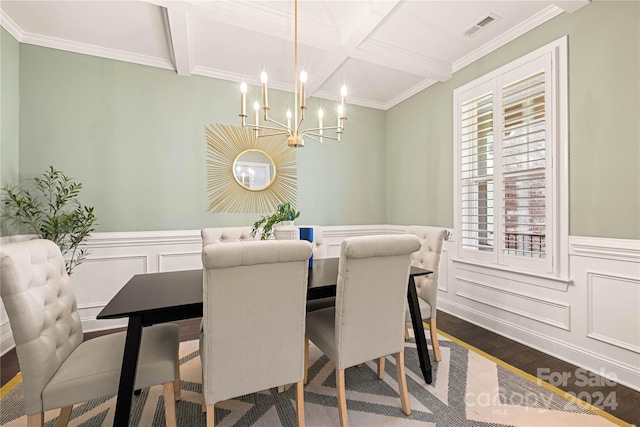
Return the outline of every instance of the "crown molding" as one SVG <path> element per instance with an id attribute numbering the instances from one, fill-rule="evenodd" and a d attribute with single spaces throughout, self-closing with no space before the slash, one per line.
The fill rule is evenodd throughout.
<path id="1" fill-rule="evenodd" d="M 460 59 L 454 62 L 452 69 L 454 73 L 512 41 L 518 37 L 545 23 L 565 11 L 556 5 L 550 5 L 530 18 L 497 37 Z"/>
<path id="2" fill-rule="evenodd" d="M 15 38 L 18 42 L 22 42 L 23 36 L 24 38 L 24 33 L 20 27 L 2 10 L 0 8 L 0 25 Z"/>
<path id="3" fill-rule="evenodd" d="M 400 94 L 396 96 L 384 104 L 384 109 L 385 111 L 390 109 L 405 100 L 420 92 L 434 84 L 439 82 L 437 79 L 427 78 Z"/>
<path id="4" fill-rule="evenodd" d="M 176 71 L 174 64 L 168 59 L 164 59 L 145 55 L 135 54 L 114 49 L 104 48 L 93 45 L 51 37 L 45 37 L 28 33 L 24 33 L 21 43 L 29 44 L 83 54 L 127 62 Z"/>

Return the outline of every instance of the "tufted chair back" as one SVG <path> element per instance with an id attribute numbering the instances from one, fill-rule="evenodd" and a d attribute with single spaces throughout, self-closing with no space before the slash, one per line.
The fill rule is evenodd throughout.
<path id="1" fill-rule="evenodd" d="M 260 240 L 260 235 L 258 234 L 253 238 L 250 234 L 253 227 L 217 227 L 215 228 L 205 228 L 201 230 L 202 242 L 203 248 L 212 244 L 236 242 Z"/>
<path id="2" fill-rule="evenodd" d="M 250 234 L 253 227 L 213 227 L 211 228 L 205 228 L 201 230 L 202 242 L 203 248 L 211 244 L 249 241 L 260 240 L 260 235 L 258 234 L 253 238 Z M 327 257 L 327 248 L 323 238 L 322 228 L 318 226 L 311 226 L 313 229 L 313 238 L 312 247 L 314 259 L 321 259 Z"/>
<path id="3" fill-rule="evenodd" d="M 431 308 L 431 313 L 422 313 L 423 318 L 436 317 L 437 285 L 439 264 L 442 251 L 443 241 L 447 239 L 448 232 L 445 228 L 441 228 L 428 226 L 409 226 L 408 233 L 417 236 L 420 240 L 421 245 L 420 250 L 411 255 L 411 264 L 417 267 L 428 270 L 433 271 L 433 274 L 416 277 L 415 280 L 416 289 L 418 296 L 429 304 Z"/>
<path id="4" fill-rule="evenodd" d="M 63 362 L 83 340 L 83 333 L 74 292 L 62 255 L 57 245 L 48 240 L 37 239 L 6 244 L 0 246 L 0 293 L 8 315 L 23 377 L 25 407 L 27 414 L 43 412 L 41 395 L 44 388 Z"/>

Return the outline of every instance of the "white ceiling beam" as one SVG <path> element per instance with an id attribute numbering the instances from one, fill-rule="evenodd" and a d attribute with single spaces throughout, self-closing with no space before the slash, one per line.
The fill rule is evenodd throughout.
<path id="1" fill-rule="evenodd" d="M 344 28 L 351 29 L 350 33 L 341 34 L 342 44 L 341 48 L 333 51 L 329 58 L 322 58 L 322 64 L 314 64 L 313 73 L 313 81 L 310 81 L 307 87 L 308 95 L 313 96 L 319 89 L 347 59 L 353 55 L 356 50 L 373 32 L 378 26 L 393 10 L 400 2 L 400 0 L 371 3 L 363 3 L 363 7 L 356 11 Z"/>
<path id="2" fill-rule="evenodd" d="M 434 78 L 440 81 L 444 81 L 449 80 L 452 76 L 452 64 L 438 59 L 422 56 L 410 51 L 377 41 L 370 40 L 363 43 L 352 55 L 353 58 L 365 61 L 396 70 L 405 72 L 424 77 Z"/>
<path id="3" fill-rule="evenodd" d="M 189 33 L 187 13 L 182 4 L 177 2 L 163 4 L 166 9 L 168 25 L 168 37 L 174 64 L 178 75 L 186 76 L 190 76 L 192 71 L 192 58 L 189 40 Z"/>

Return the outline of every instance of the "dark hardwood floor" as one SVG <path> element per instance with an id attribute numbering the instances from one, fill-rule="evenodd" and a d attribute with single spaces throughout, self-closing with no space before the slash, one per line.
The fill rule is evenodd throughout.
<path id="1" fill-rule="evenodd" d="M 640 393 L 622 385 L 607 383 L 600 377 L 581 370 L 575 366 L 518 343 L 443 312 L 438 311 L 438 329 L 507 363 L 535 377 L 539 377 L 540 372 L 546 373 L 553 379 L 563 375 L 570 375 L 566 382 L 557 381 L 557 387 L 567 392 L 572 393 L 592 404 L 605 403 L 602 409 L 618 418 L 631 424 L 640 425 Z M 19 372 L 15 348 L 0 358 L 0 372 L 2 387 Z M 178 322 L 180 326 L 181 340 L 198 339 L 200 318 Z M 85 333 L 85 339 L 90 339 L 116 330 Z M 609 396 L 609 400 L 604 400 Z"/>

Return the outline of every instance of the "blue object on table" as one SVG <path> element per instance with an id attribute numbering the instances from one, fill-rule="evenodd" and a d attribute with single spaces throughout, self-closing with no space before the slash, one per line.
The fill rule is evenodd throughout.
<path id="1" fill-rule="evenodd" d="M 313 243 L 313 228 L 309 227 L 301 227 L 299 228 L 300 234 L 300 239 L 310 241 L 308 242 Z M 312 268 L 313 264 L 313 256 L 312 254 L 309 260 L 309 268 Z"/>

